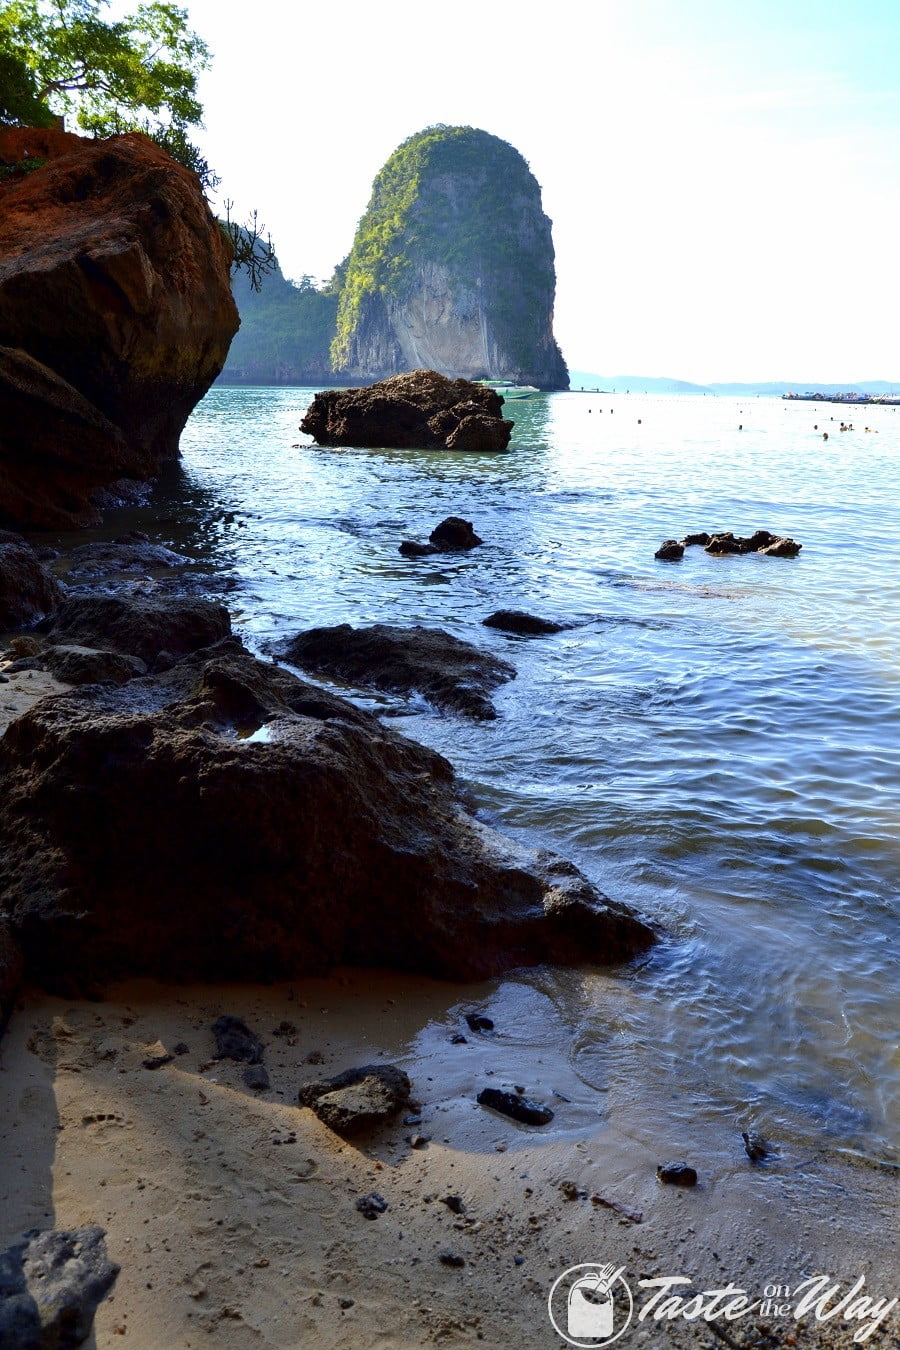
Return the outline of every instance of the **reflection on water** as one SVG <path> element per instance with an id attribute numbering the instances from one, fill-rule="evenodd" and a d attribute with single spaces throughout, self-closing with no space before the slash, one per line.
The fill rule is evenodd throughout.
<path id="1" fill-rule="evenodd" d="M 508 829 L 572 856 L 601 887 L 663 923 L 669 936 L 647 963 L 624 974 L 591 974 L 568 1009 L 577 1026 L 573 1055 L 579 1074 L 599 1090 L 635 1077 L 658 1086 L 687 1121 L 703 1113 L 759 1120 L 774 1134 L 889 1157 L 898 1097 L 896 958 L 900 788 L 896 650 L 900 649 L 900 536 L 897 529 L 900 409 L 866 409 L 870 432 L 823 435 L 831 408 L 778 401 L 560 394 L 515 403 L 512 451 L 501 455 L 318 449 L 297 431 L 311 391 L 215 389 L 195 413 L 183 439 L 184 461 L 127 523 L 240 579 L 228 600 L 243 634 L 259 646 L 315 623 L 435 623 L 514 661 L 519 677 L 497 694 L 498 722 L 472 726 L 393 699 L 384 703 L 402 729 L 444 752 L 474 787 L 485 812 Z M 799 559 L 709 557 L 693 547 L 677 565 L 653 560 L 660 540 L 705 528 L 748 533 L 759 527 L 795 536 L 804 546 Z M 486 543 L 466 555 L 410 560 L 396 552 L 402 538 L 423 538 L 449 513 L 470 518 Z M 575 625 L 557 636 L 527 640 L 484 629 L 480 620 L 497 607 L 522 608 Z"/>

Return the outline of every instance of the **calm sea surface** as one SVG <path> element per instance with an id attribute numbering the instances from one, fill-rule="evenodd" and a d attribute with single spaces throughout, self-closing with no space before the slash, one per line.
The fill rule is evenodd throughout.
<path id="1" fill-rule="evenodd" d="M 776 400 L 559 394 L 506 405 L 516 424 L 510 452 L 498 456 L 316 448 L 297 429 L 312 390 L 218 388 L 198 407 L 183 437 L 183 466 L 160 489 L 146 516 L 153 535 L 239 578 L 229 598 L 238 629 L 254 647 L 314 624 L 434 624 L 512 660 L 519 676 L 497 694 L 498 721 L 472 725 L 400 699 L 367 699 L 406 733 L 446 753 L 495 824 L 572 857 L 601 888 L 659 922 L 667 935 L 650 960 L 635 970 L 596 978 L 587 1007 L 582 976 L 570 1052 L 582 1078 L 600 1088 L 636 1073 L 673 1103 L 674 1114 L 760 1121 L 776 1136 L 878 1158 L 895 1158 L 900 1075 L 897 913 L 900 887 L 900 408 L 844 410 L 855 429 L 841 433 L 839 407 Z M 792 535 L 804 544 L 800 558 L 712 557 L 693 547 L 679 564 L 653 560 L 660 541 L 704 528 L 749 533 L 759 527 Z M 485 544 L 467 555 L 406 560 L 396 552 L 401 538 L 423 538 L 449 513 L 470 518 Z M 500 606 L 521 608 L 575 625 L 557 636 L 526 640 L 484 629 L 481 619 Z"/>

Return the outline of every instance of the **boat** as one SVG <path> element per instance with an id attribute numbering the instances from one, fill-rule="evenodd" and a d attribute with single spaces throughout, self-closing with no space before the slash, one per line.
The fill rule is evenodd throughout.
<path id="1" fill-rule="evenodd" d="M 526 385 L 517 385 L 510 381 L 500 380 L 479 380 L 474 382 L 482 387 L 491 389 L 500 394 L 504 400 L 529 398 L 541 392 L 536 386 Z"/>

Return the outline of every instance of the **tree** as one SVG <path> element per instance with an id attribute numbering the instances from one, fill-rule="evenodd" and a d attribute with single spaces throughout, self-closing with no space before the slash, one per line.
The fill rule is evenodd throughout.
<path id="1" fill-rule="evenodd" d="M 187 11 L 163 0 L 140 3 L 131 18 L 109 23 L 100 16 L 109 0 L 0 0 L 0 57 L 15 78 L 9 85 L 3 80 L 4 97 L 0 106 L 7 119 L 35 124 L 35 102 L 44 119 L 55 114 L 73 117 L 78 128 L 100 136 L 130 130 L 185 136 L 186 128 L 201 123 L 202 109 L 196 97 L 197 76 L 209 63 L 209 50 L 201 38 L 187 27 Z"/>

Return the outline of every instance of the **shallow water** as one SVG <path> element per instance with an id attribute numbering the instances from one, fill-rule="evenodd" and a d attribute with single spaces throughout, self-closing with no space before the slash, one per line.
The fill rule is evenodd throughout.
<path id="1" fill-rule="evenodd" d="M 497 693 L 498 721 L 471 725 L 400 699 L 368 698 L 404 731 L 447 754 L 495 823 L 572 857 L 607 893 L 628 901 L 664 927 L 667 936 L 647 962 L 625 973 L 558 976 L 554 989 L 572 1029 L 570 1056 L 582 1077 L 602 1092 L 633 1079 L 658 1090 L 677 1119 L 718 1118 L 758 1126 L 793 1149 L 818 1143 L 878 1159 L 896 1158 L 898 1087 L 897 901 L 900 877 L 900 723 L 897 712 L 900 635 L 900 409 L 852 409 L 853 432 L 839 433 L 840 408 L 771 400 L 557 394 L 510 405 L 516 425 L 510 453 L 495 456 L 316 448 L 297 429 L 312 390 L 215 388 L 196 411 L 183 437 L 184 461 L 131 524 L 240 578 L 228 598 L 239 630 L 255 646 L 317 623 L 436 623 L 513 661 L 519 676 Z M 712 557 L 693 547 L 680 563 L 656 563 L 652 554 L 663 538 L 721 528 L 791 534 L 804 544 L 799 559 Z M 448 513 L 471 518 L 485 543 L 468 555 L 405 560 L 396 550 L 401 538 L 423 538 Z M 526 640 L 483 628 L 480 620 L 499 607 L 516 607 L 577 625 L 555 636 Z"/>

